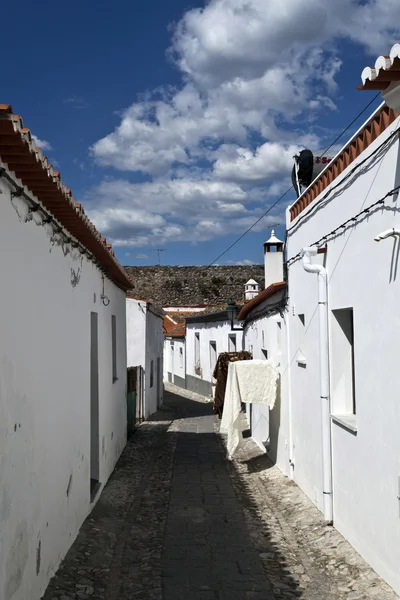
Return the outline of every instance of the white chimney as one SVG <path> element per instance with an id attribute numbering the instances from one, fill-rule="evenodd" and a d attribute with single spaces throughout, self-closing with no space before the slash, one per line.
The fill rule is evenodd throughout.
<path id="1" fill-rule="evenodd" d="M 264 257 L 265 279 L 265 288 L 268 288 L 271 284 L 283 281 L 283 251 L 284 243 L 275 236 L 274 230 L 272 230 L 270 239 L 264 243 Z"/>
<path id="2" fill-rule="evenodd" d="M 245 300 L 248 301 L 252 299 L 259 294 L 259 285 L 252 277 L 245 285 Z"/>

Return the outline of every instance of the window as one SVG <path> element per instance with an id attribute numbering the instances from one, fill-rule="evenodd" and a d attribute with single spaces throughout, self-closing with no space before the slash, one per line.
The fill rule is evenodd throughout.
<path id="1" fill-rule="evenodd" d="M 215 341 L 210 341 L 210 362 L 211 376 L 212 376 L 217 360 L 217 345 Z"/>
<path id="2" fill-rule="evenodd" d="M 306 325 L 305 314 L 298 314 L 298 321 L 297 325 L 298 335 L 298 346 L 296 360 L 298 366 L 305 368 L 306 366 L 305 347 L 305 333 Z"/>
<path id="3" fill-rule="evenodd" d="M 116 316 L 112 314 L 111 318 L 111 322 L 112 344 L 112 377 L 113 383 L 118 380 L 117 373 L 117 359 L 116 336 Z"/>
<path id="4" fill-rule="evenodd" d="M 236 352 L 236 334 L 230 334 L 228 338 L 228 351 L 231 352 Z"/>
<path id="5" fill-rule="evenodd" d="M 200 375 L 201 370 L 200 361 L 200 333 L 195 333 L 195 373 L 196 375 Z"/>
<path id="6" fill-rule="evenodd" d="M 282 349 L 281 351 L 282 345 L 282 325 L 279 321 L 277 324 L 277 354 L 280 355 L 281 355 Z"/>
<path id="7" fill-rule="evenodd" d="M 179 349 L 180 368 L 183 368 L 183 349 L 181 346 Z"/>
<path id="8" fill-rule="evenodd" d="M 265 333 L 263 329 L 262 334 L 262 346 L 264 349 L 265 345 Z"/>
<path id="9" fill-rule="evenodd" d="M 333 315 L 331 333 L 331 347 L 332 355 L 331 359 L 332 377 L 332 412 L 336 415 L 356 415 L 355 371 L 354 346 L 354 328 L 353 309 L 351 308 L 332 310 Z"/>
<path id="10" fill-rule="evenodd" d="M 150 388 L 152 388 L 154 384 L 154 362 L 155 361 L 151 360 L 150 367 Z"/>

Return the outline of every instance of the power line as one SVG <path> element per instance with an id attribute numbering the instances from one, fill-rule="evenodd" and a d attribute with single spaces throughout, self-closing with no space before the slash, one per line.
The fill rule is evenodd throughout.
<path id="1" fill-rule="evenodd" d="M 355 226 L 360 217 L 366 217 L 371 212 L 378 207 L 385 204 L 385 200 L 389 197 L 393 196 L 398 193 L 400 189 L 400 185 L 398 185 L 385 194 L 384 196 L 370 205 L 365 209 L 364 209 L 338 226 L 330 232 L 311 244 L 310 247 L 316 246 L 318 247 L 324 242 L 326 243 L 335 237 L 339 232 L 342 233 L 350 226 Z M 287 264 L 290 265 L 301 258 L 301 252 L 288 259 Z"/>
<path id="2" fill-rule="evenodd" d="M 223 256 L 230 250 L 240 241 L 268 214 L 272 211 L 275 206 L 282 201 L 293 188 L 293 184 L 255 221 L 243 234 L 242 234 L 230 245 L 216 258 L 207 266 L 212 266 Z M 336 138 L 328 147 L 322 154 L 322 155 L 326 154 L 333 145 L 338 141 L 369 107 L 373 104 L 380 94 L 379 91 L 370 102 L 364 107 L 344 130 Z"/>

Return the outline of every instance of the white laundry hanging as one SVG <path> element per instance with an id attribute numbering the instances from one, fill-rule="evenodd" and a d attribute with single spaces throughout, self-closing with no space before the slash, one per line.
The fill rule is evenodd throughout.
<path id="1" fill-rule="evenodd" d="M 242 429 L 240 423 L 241 403 L 259 404 L 273 408 L 276 398 L 279 373 L 275 366 L 269 361 L 261 360 L 252 360 L 248 361 L 238 361 L 229 363 L 226 389 L 220 431 L 227 434 L 227 444 L 228 458 L 231 459 L 242 439 Z"/>

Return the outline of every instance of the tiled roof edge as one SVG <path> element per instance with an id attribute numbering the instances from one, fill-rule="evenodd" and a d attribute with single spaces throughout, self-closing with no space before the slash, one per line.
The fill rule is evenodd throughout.
<path id="1" fill-rule="evenodd" d="M 240 320 L 245 320 L 252 310 L 253 310 L 260 304 L 272 296 L 285 288 L 287 284 L 283 281 L 273 283 L 261 292 L 255 297 L 246 304 L 243 307 L 239 313 L 237 319 Z"/>
<path id="2" fill-rule="evenodd" d="M 72 195 L 71 189 L 64 184 L 58 171 L 54 169 L 33 138 L 30 130 L 24 127 L 21 116 L 13 114 L 12 106 L 8 104 L 0 104 L 0 159 L 32 195 L 36 197 L 47 211 L 59 222 L 62 227 L 90 252 L 103 269 L 107 276 L 119 287 L 125 290 L 132 288 L 131 280 L 116 258 L 111 246 L 95 227 L 86 215 L 81 204 L 76 202 Z"/>
<path id="3" fill-rule="evenodd" d="M 389 125 L 400 115 L 383 103 L 373 114 L 368 120 L 339 152 L 336 156 L 293 204 L 289 209 L 291 222 L 309 206 L 348 166 L 382 133 L 386 130 Z"/>

